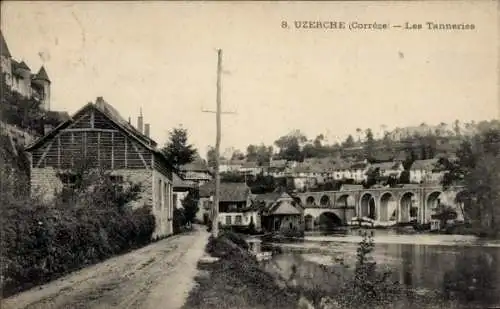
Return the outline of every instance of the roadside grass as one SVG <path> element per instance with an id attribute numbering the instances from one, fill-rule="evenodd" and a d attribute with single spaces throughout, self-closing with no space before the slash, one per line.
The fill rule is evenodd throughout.
<path id="1" fill-rule="evenodd" d="M 245 247 L 245 243 L 236 233 L 226 232 L 217 239 L 210 238 L 209 242 L 206 247 L 206 252 L 219 260 L 212 263 L 200 262 L 197 269 L 206 274 L 195 278 L 197 285 L 191 292 L 185 304 L 183 309 L 197 308 L 201 309 L 216 308 L 284 308 L 296 308 L 299 300 L 299 295 L 293 291 L 279 285 L 272 276 L 261 269 L 257 261 L 240 246 Z"/>

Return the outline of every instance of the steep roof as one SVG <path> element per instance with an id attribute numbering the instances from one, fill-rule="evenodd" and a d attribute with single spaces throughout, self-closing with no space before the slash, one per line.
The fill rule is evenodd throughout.
<path id="1" fill-rule="evenodd" d="M 439 160 L 440 159 L 428 159 L 426 160 L 415 160 L 412 165 L 410 169 L 413 170 L 430 170 L 434 169 Z"/>
<path id="2" fill-rule="evenodd" d="M 241 202 L 246 201 L 248 197 L 251 193 L 250 188 L 244 183 L 229 182 L 220 183 L 219 202 Z M 200 192 L 200 197 L 209 197 L 214 195 L 215 189 L 215 183 L 212 181 L 201 186 L 199 190 Z"/>
<path id="3" fill-rule="evenodd" d="M 194 186 L 194 184 L 190 182 L 184 180 L 179 176 L 175 173 L 173 173 L 173 186 L 174 190 L 177 189 L 186 189 L 193 188 Z"/>
<path id="4" fill-rule="evenodd" d="M 36 75 L 35 75 L 34 79 L 49 81 L 50 83 L 50 80 L 46 71 L 44 67 L 42 66 Z"/>
<path id="5" fill-rule="evenodd" d="M 2 31 L 0 31 L 0 49 L 1 55 L 6 57 L 10 58 L 12 57 L 9 50 L 4 37 Z"/>
<path id="6" fill-rule="evenodd" d="M 28 66 L 24 61 L 21 61 L 19 64 L 18 62 L 15 69 L 21 69 L 31 71 L 31 70 Z"/>
<path id="7" fill-rule="evenodd" d="M 241 167 L 244 168 L 257 168 L 259 167 L 257 162 L 253 161 L 246 161 L 248 162 L 244 162 Z"/>
<path id="8" fill-rule="evenodd" d="M 198 160 L 182 165 L 179 170 L 186 171 L 205 172 L 209 172 L 209 170 L 207 166 L 204 161 L 199 160 Z"/>
<path id="9" fill-rule="evenodd" d="M 67 127 L 75 121 L 75 117 L 85 112 L 90 108 L 94 108 L 102 113 L 120 128 L 128 135 L 133 137 L 138 142 L 149 150 L 164 157 L 159 150 L 156 149 L 156 142 L 142 134 L 120 116 L 118 112 L 109 104 L 100 98 L 99 97 L 96 103 L 89 103 L 84 106 L 66 121 L 62 123 L 47 134 L 34 142 L 25 149 L 26 151 L 30 151 L 36 148 L 42 144 L 47 140 L 54 137 L 62 130 Z"/>
<path id="10" fill-rule="evenodd" d="M 386 170 L 395 169 L 399 167 L 400 166 L 400 162 L 384 162 L 380 163 L 375 163 L 371 165 L 371 169 L 374 169 L 378 168 L 381 170 Z"/>

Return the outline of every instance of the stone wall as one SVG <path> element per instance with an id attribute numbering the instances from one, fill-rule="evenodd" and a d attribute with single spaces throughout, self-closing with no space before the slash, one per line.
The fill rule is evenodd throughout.
<path id="1" fill-rule="evenodd" d="M 156 229 L 153 238 L 164 237 L 173 234 L 173 212 L 174 208 L 173 193 L 173 185 L 171 180 L 161 173 L 157 171 L 153 171 L 152 178 L 152 197 L 153 199 L 152 206 L 153 213 L 156 218 Z"/>
<path id="2" fill-rule="evenodd" d="M 50 202 L 54 198 L 55 194 L 63 189 L 63 185 L 61 181 L 57 175 L 57 170 L 48 166 L 47 168 L 32 168 L 31 171 L 31 180 L 30 178 L 32 196 L 36 196 L 41 198 L 44 202 Z"/>

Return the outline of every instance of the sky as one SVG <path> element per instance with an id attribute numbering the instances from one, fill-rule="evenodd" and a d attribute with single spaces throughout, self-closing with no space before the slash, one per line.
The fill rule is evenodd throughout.
<path id="1" fill-rule="evenodd" d="M 126 118 L 131 117 L 134 124 L 141 108 L 145 123 L 151 123 L 151 136 L 160 144 L 165 143 L 170 129 L 181 126 L 188 130 L 190 140 L 204 157 L 208 146 L 215 143 L 215 114 L 201 112 L 216 108 L 216 85 L 217 49 L 223 49 L 222 110 L 235 113 L 222 115 L 222 149 L 230 147 L 243 150 L 250 144 L 272 144 L 276 139 L 298 128 L 310 139 L 323 132 L 330 143 L 343 139 L 358 128 L 380 130 L 382 124 L 389 128 L 446 122 L 494 119 L 500 117 L 499 82 L 499 11 L 498 2 L 485 0 L 464 2 L 237 2 L 39 2 L 1 1 L 1 28 L 14 59 L 25 61 L 35 72 L 43 63 L 51 79 L 51 109 L 74 112 L 100 95 Z M 423 24 L 423 29 L 390 28 L 385 30 L 313 29 L 295 29 L 293 21 L 339 21 L 349 23 Z M 474 23 L 475 30 L 450 31 L 425 29 L 428 21 L 439 23 Z M 281 28 L 282 21 L 288 21 L 289 28 Z"/>

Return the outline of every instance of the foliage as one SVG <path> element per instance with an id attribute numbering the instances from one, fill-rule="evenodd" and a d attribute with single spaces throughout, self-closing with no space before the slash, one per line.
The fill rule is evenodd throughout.
<path id="1" fill-rule="evenodd" d="M 293 161 L 299 161 L 299 162 L 303 161 L 303 155 L 301 151 L 301 147 L 307 140 L 306 136 L 299 131 L 295 131 L 285 136 L 280 137 L 279 139 L 275 141 L 275 145 L 279 148 L 279 157 L 286 160 Z"/>
<path id="2" fill-rule="evenodd" d="M 367 129 L 366 132 L 366 139 L 364 145 L 364 149 L 366 158 L 369 160 L 371 160 L 372 159 L 374 155 L 374 151 L 375 143 L 373 134 L 371 129 Z"/>
<path id="3" fill-rule="evenodd" d="M 142 207 L 134 209 L 122 206 L 137 197 L 133 188 L 118 190 L 107 181 L 97 182 L 86 182 L 90 179 L 86 173 L 81 182 L 81 187 L 74 193 L 83 199 L 71 199 L 64 204 L 58 195 L 59 204 L 46 204 L 36 197 L 16 197 L 12 188 L 5 183 L 2 174 L 2 201 L 0 212 L 2 275 L 2 289 L 4 297 L 40 284 L 47 282 L 80 268 L 149 243 L 155 228 L 155 219 L 148 207 Z M 83 187 L 89 183 L 89 194 L 83 194 Z"/>
<path id="4" fill-rule="evenodd" d="M 432 218 L 440 221 L 440 226 L 442 227 L 446 226 L 447 221 L 449 220 L 453 220 L 457 218 L 457 214 L 454 208 L 450 206 L 441 204 L 439 204 L 436 210 L 434 215 L 432 215 Z"/>
<path id="5" fill-rule="evenodd" d="M 214 147 L 210 147 L 207 152 L 207 165 L 210 167 L 215 167 L 216 163 L 216 152 Z"/>
<path id="6" fill-rule="evenodd" d="M 352 135 L 348 135 L 348 136 L 344 142 L 342 144 L 343 147 L 346 148 L 354 147 L 355 146 L 355 142 L 353 137 Z"/>
<path id="7" fill-rule="evenodd" d="M 199 208 L 198 205 L 199 195 L 197 190 L 190 190 L 190 191 L 182 201 L 183 211 L 184 218 L 186 222 L 193 223 Z"/>
<path id="8" fill-rule="evenodd" d="M 402 171 L 398 182 L 401 184 L 409 184 L 410 182 L 410 174 L 409 170 L 404 169 L 406 170 Z"/>
<path id="9" fill-rule="evenodd" d="M 181 209 L 175 208 L 173 212 L 173 230 L 174 234 L 177 234 L 182 232 L 182 228 L 186 225 L 187 221 L 185 216 L 184 213 L 183 209 Z"/>
<path id="10" fill-rule="evenodd" d="M 495 287 L 499 279 L 497 276 L 498 263 L 487 253 L 482 251 L 478 254 L 472 254 L 467 252 L 459 256 L 455 268 L 450 270 L 445 273 L 443 281 L 443 294 L 448 299 L 457 299 L 460 303 L 470 305 L 476 303 L 482 304 L 483 309 L 485 305 L 494 305 Z"/>
<path id="11" fill-rule="evenodd" d="M 178 168 L 182 165 L 192 162 L 197 152 L 193 145 L 188 144 L 188 133 L 186 129 L 180 128 L 174 128 L 169 134 L 169 140 L 166 144 L 162 150 L 168 161 L 171 162 L 174 167 Z"/>
<path id="12" fill-rule="evenodd" d="M 245 159 L 245 156 L 241 151 L 237 150 L 235 151 L 234 151 L 231 157 L 231 160 L 240 160 L 240 161 Z"/>
<path id="13" fill-rule="evenodd" d="M 458 159 L 456 162 L 444 161 L 442 163 L 449 172 L 445 174 L 442 184 L 446 186 L 457 183 L 461 183 L 465 184 L 467 191 L 467 196 L 464 202 L 466 203 L 465 208 L 468 215 L 476 226 L 483 228 L 487 234 L 494 236 L 500 234 L 500 227 L 498 223 L 500 222 L 500 192 L 498 189 L 500 186 L 500 129 L 494 128 L 483 131 L 470 140 L 463 142 L 457 154 Z"/>
<path id="14" fill-rule="evenodd" d="M 12 125 L 25 129 L 33 130 L 43 134 L 43 117 L 44 113 L 41 107 L 41 102 L 33 99 L 29 99 L 24 97 L 17 92 L 11 90 L 5 80 L 5 73 L 1 73 L 1 91 L 2 91 L 0 107 L 0 120 Z"/>
<path id="15" fill-rule="evenodd" d="M 269 162 L 273 153 L 273 147 L 271 146 L 266 147 L 264 144 L 262 144 L 258 146 L 256 145 L 250 145 L 247 147 L 246 160 L 249 162 L 257 162 L 259 166 L 261 166 Z"/>
<path id="16" fill-rule="evenodd" d="M 343 308 L 371 308 L 379 306 L 387 305 L 395 301 L 401 293 L 400 285 L 389 280 L 390 272 L 381 272 L 377 270 L 377 264 L 370 255 L 374 249 L 374 245 L 372 237 L 365 234 L 357 250 L 357 260 L 352 280 L 348 280 L 342 288 L 338 299 Z"/>

